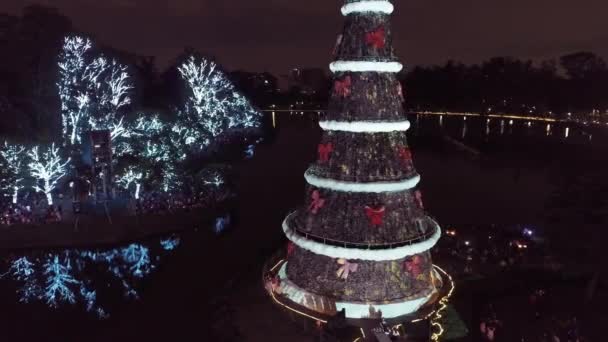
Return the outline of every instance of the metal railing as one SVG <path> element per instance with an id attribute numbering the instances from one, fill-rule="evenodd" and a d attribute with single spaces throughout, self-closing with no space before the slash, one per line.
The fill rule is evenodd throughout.
<path id="1" fill-rule="evenodd" d="M 432 219 L 429 219 L 431 228 L 422 234 L 410 239 L 397 242 L 376 244 L 372 243 L 359 243 L 342 241 L 323 237 L 303 231 L 297 228 L 293 228 L 293 231 L 299 235 L 307 239 L 328 245 L 347 248 L 351 248 L 371 250 L 378 250 L 391 249 L 414 244 L 428 240 L 432 236 L 437 232 L 438 227 Z"/>

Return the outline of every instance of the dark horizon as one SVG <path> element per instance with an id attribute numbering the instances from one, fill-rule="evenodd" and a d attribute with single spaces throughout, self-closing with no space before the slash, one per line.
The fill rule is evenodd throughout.
<path id="1" fill-rule="evenodd" d="M 168 3 L 156 0 L 110 0 L 102 2 L 61 0 L 55 1 L 45 0 L 24 3 L 20 0 L 4 0 L 0 6 L 0 11 L 19 16 L 23 8 L 34 3 L 56 8 L 71 19 L 77 29 L 92 34 L 102 44 L 146 56 L 155 56 L 159 68 L 165 68 L 187 45 L 217 58 L 229 70 L 267 71 L 279 76 L 296 67 L 326 68 L 331 59 L 331 51 L 344 22 L 340 14 L 341 1 L 330 2 L 319 0 L 297 3 L 274 0 L 259 1 L 255 4 L 239 0 L 216 2 L 203 2 L 196 0 L 178 0 Z M 532 2 L 520 0 L 499 3 L 471 0 L 469 4 L 443 3 L 439 6 L 431 2 L 417 3 L 410 1 L 397 3 L 393 19 L 396 53 L 406 66 L 445 64 L 449 59 L 471 65 L 496 56 L 506 56 L 537 61 L 548 59 L 556 59 L 565 54 L 581 51 L 591 51 L 608 60 L 608 47 L 603 44 L 608 38 L 608 33 L 601 15 L 608 10 L 608 4 L 593 0 L 584 0 L 585 6 L 564 0 Z"/>

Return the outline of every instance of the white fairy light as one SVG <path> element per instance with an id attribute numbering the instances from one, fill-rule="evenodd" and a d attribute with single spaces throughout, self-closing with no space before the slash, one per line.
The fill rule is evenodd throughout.
<path id="1" fill-rule="evenodd" d="M 5 162 L 5 169 L 9 176 L 5 179 L 0 180 L 0 187 L 4 182 L 7 188 L 12 194 L 12 200 L 13 204 L 17 204 L 19 191 L 23 188 L 22 182 L 23 180 L 22 173 L 25 162 L 26 155 L 24 146 L 10 144 L 5 141 L 3 146 L 0 149 L 0 157 L 2 157 Z"/>
<path id="2" fill-rule="evenodd" d="M 38 183 L 42 183 L 42 187 L 38 184 L 34 186 L 34 190 L 42 192 L 46 195 L 49 206 L 53 204 L 52 192 L 57 186 L 60 179 L 66 175 L 66 165 L 69 163 L 70 159 L 64 162 L 59 154 L 59 148 L 56 148 L 53 143 L 48 150 L 41 152 L 38 146 L 33 147 L 28 153 L 30 159 L 29 168 L 32 176 L 38 180 Z"/>

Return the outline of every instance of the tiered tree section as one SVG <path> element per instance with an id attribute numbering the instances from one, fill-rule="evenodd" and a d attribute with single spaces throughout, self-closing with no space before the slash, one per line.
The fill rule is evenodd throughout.
<path id="1" fill-rule="evenodd" d="M 348 318 L 381 317 L 388 318 L 399 317 L 416 311 L 434 295 L 436 281 L 429 251 L 440 237 L 439 226 L 425 214 L 420 191 L 416 190 L 420 177 L 414 169 L 411 152 L 406 142 L 406 132 L 410 125 L 403 110 L 403 91 L 396 75 L 402 68 L 393 53 L 390 21 L 393 5 L 388 1 L 357 1 L 347 0 L 341 11 L 346 17 L 345 28 L 336 45 L 336 59 L 330 66 L 335 78 L 328 114 L 319 123 L 324 132 L 318 148 L 318 159 L 305 174 L 307 182 L 306 205 L 286 218 L 282 228 L 290 241 L 287 261 L 274 281 L 274 290 L 292 301 L 313 311 L 331 315 L 344 308 Z"/>

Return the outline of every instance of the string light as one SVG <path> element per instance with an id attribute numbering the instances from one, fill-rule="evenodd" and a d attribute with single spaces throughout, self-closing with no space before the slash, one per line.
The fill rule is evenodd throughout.
<path id="1" fill-rule="evenodd" d="M 447 295 L 442 298 L 439 302 L 440 307 L 434 314 L 433 318 L 431 320 L 431 326 L 435 327 L 439 330 L 431 335 L 431 341 L 440 341 L 440 338 L 443 334 L 445 330 L 442 326 L 438 321 L 443 317 L 441 313 L 447 309 L 448 304 L 449 300 L 452 295 L 455 288 L 454 282 L 452 278 L 448 273 L 438 266 L 434 265 L 435 268 L 442 273 L 447 277 L 450 284 L 450 289 Z"/>
<path id="2" fill-rule="evenodd" d="M 293 308 L 281 302 L 275 297 L 274 292 L 275 291 L 271 291 L 269 292 L 273 300 L 278 304 L 282 306 L 295 313 L 325 324 L 327 323 L 327 321 L 317 317 L 308 314 Z"/>

